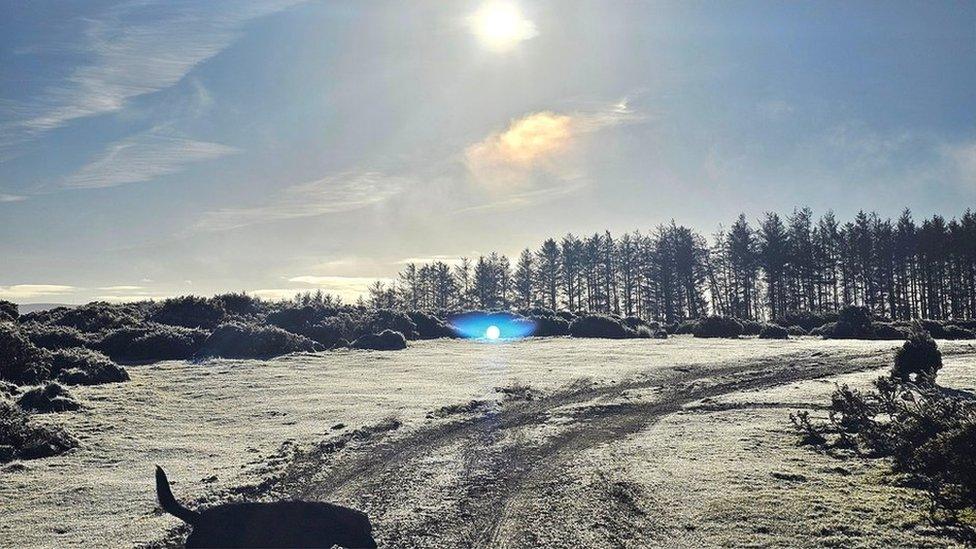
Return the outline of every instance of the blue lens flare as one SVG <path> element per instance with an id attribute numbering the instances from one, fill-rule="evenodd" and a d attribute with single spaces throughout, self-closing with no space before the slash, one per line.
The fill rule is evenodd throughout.
<path id="1" fill-rule="evenodd" d="M 493 326 L 498 328 L 499 339 L 517 339 L 531 336 L 535 330 L 535 323 L 529 319 L 509 313 L 501 312 L 494 313 L 472 312 L 450 317 L 449 322 L 462 337 L 473 339 L 487 339 L 488 329 Z"/>

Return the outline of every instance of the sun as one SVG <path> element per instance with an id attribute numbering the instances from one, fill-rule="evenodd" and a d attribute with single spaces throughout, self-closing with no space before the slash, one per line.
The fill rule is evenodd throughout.
<path id="1" fill-rule="evenodd" d="M 468 17 L 468 23 L 472 31 L 487 48 L 497 51 L 509 50 L 520 42 L 531 38 L 537 35 L 536 25 L 531 21 L 524 18 L 521 12 L 515 4 L 503 2 L 490 2 L 483 5 L 475 13 Z"/>
<path id="2" fill-rule="evenodd" d="M 485 333 L 485 337 L 490 340 L 497 340 L 500 336 L 500 330 L 496 325 L 491 325 L 486 329 Z"/>

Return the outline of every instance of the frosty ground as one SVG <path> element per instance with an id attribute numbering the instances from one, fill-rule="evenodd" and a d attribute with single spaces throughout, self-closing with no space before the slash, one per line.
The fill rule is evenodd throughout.
<path id="1" fill-rule="evenodd" d="M 880 463 L 830 458 L 798 446 L 787 417 L 790 410 L 823 407 L 836 381 L 865 385 L 888 366 L 899 342 L 835 340 L 705 340 L 674 336 L 666 340 L 590 340 L 554 338 L 492 343 L 446 340 L 416 342 L 402 352 L 345 351 L 289 356 L 269 361 L 166 362 L 129 368 L 132 382 L 77 389 L 86 409 L 43 419 L 61 423 L 81 441 L 78 450 L 55 458 L 10 464 L 0 470 L 0 546 L 37 547 L 95 546 L 124 547 L 170 539 L 178 520 L 157 513 L 151 477 L 153 463 L 166 467 L 178 496 L 187 501 L 223 498 L 238 486 L 252 486 L 247 497 L 324 499 L 354 506 L 370 513 L 381 547 L 497 546 L 640 547 L 651 545 L 708 546 L 952 546 L 925 522 L 923 496 L 887 483 Z M 971 344 L 939 342 L 947 356 L 940 383 L 962 389 L 976 389 L 976 349 Z"/>

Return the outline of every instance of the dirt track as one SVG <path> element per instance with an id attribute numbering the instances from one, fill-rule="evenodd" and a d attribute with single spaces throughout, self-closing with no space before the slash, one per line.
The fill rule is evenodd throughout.
<path id="1" fill-rule="evenodd" d="M 505 401 L 500 404 L 473 402 L 448 418 L 434 419 L 426 426 L 401 434 L 391 427 L 354 434 L 339 444 L 333 442 L 297 455 L 272 487 L 277 496 L 346 502 L 367 512 L 373 520 L 378 541 L 385 547 L 474 547 L 579 546 L 579 533 L 559 525 L 567 522 L 590 525 L 592 516 L 566 517 L 561 514 L 598 509 L 607 521 L 601 546 L 640 546 L 648 525 L 639 504 L 625 486 L 608 486 L 605 494 L 592 494 L 594 501 L 572 505 L 573 509 L 558 506 L 550 495 L 564 488 L 566 464 L 584 451 L 603 445 L 611 445 L 698 401 L 823 377 L 876 368 L 890 362 L 890 354 L 814 352 L 809 351 L 758 360 L 653 371 L 625 383 L 599 385 L 579 383 L 539 399 Z M 642 520 L 640 529 L 631 523 Z"/>

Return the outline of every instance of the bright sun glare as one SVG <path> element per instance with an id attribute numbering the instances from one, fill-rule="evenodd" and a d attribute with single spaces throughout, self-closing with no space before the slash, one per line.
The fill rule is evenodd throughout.
<path id="1" fill-rule="evenodd" d="M 490 340 L 497 340 L 500 336 L 500 330 L 496 325 L 491 325 L 486 329 L 485 333 L 485 337 Z"/>
<path id="2" fill-rule="evenodd" d="M 533 22 L 524 18 L 515 4 L 502 2 L 490 2 L 485 4 L 476 12 L 467 19 L 472 31 L 486 47 L 493 50 L 502 51 L 510 49 L 520 42 L 531 38 L 537 35 L 537 29 Z"/>

